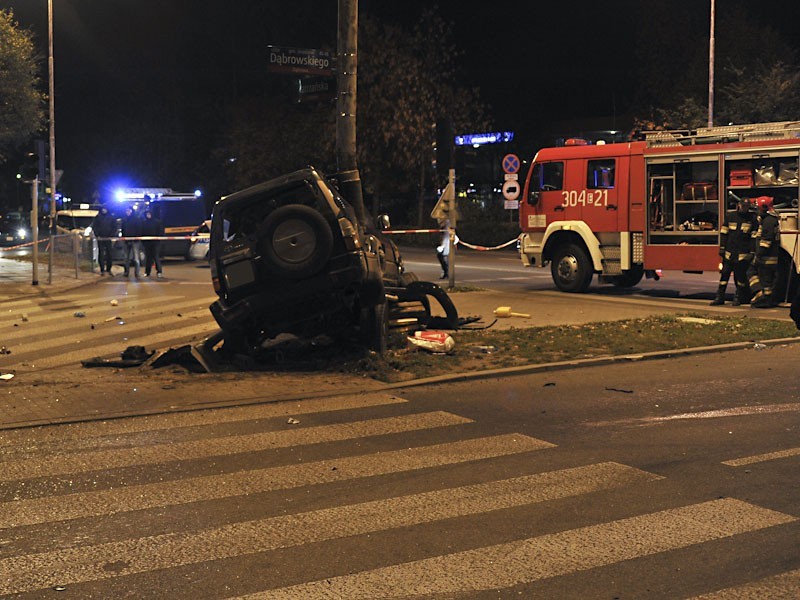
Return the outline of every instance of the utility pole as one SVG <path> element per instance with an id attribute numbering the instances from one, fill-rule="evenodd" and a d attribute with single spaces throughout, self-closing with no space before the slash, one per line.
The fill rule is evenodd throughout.
<path id="1" fill-rule="evenodd" d="M 53 41 L 53 0 L 48 0 L 48 27 L 49 49 L 48 55 L 49 89 L 49 152 L 50 186 L 49 234 L 51 238 L 50 250 L 48 254 L 48 283 L 52 285 L 53 259 L 53 235 L 54 223 L 56 212 L 56 183 L 55 156 L 54 91 L 54 64 Z M 44 174 L 40 175 L 44 180 Z"/>
<path id="2" fill-rule="evenodd" d="M 338 39 L 337 84 L 336 157 L 342 195 L 351 203 L 361 224 L 367 225 L 367 218 L 357 160 L 356 129 L 357 85 L 358 0 L 338 0 Z"/>
<path id="3" fill-rule="evenodd" d="M 39 256 L 38 247 L 38 223 L 39 219 L 38 206 L 38 197 L 39 177 L 37 174 L 32 183 L 32 191 L 31 196 L 32 202 L 31 219 L 30 217 L 33 246 L 32 247 L 32 285 L 35 286 L 39 285 L 38 270 L 38 260 Z"/>
<path id="4" fill-rule="evenodd" d="M 711 4 L 710 23 L 709 61 L 709 84 L 708 107 L 708 128 L 713 127 L 714 99 L 714 74 L 715 52 L 715 0 L 710 0 Z"/>

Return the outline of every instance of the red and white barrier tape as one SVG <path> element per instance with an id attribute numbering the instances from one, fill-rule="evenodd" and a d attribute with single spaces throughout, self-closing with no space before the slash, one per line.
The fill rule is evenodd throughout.
<path id="1" fill-rule="evenodd" d="M 502 249 L 511 245 L 517 242 L 518 238 L 515 238 L 503 244 L 491 247 L 470 244 L 459 239 L 457 243 L 474 250 L 481 251 L 489 251 Z M 404 234 L 427 233 L 443 233 L 447 230 L 441 229 L 412 229 L 410 230 L 384 230 L 383 233 L 388 234 Z"/>
<path id="2" fill-rule="evenodd" d="M 481 251 L 487 251 L 498 250 L 509 246 L 512 244 L 516 243 L 518 238 L 515 238 L 503 244 L 491 247 L 488 247 L 470 244 L 460 239 L 459 244 L 471 249 Z"/>
<path id="3" fill-rule="evenodd" d="M 385 230 L 381 233 L 388 234 L 404 234 L 427 233 L 442 233 L 446 230 L 440 229 L 413 229 L 409 230 Z"/>

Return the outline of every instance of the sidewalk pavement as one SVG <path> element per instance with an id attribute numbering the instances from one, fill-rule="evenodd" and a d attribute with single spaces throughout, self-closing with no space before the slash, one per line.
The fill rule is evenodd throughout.
<path id="1" fill-rule="evenodd" d="M 20 296 L 55 293 L 72 289 L 96 282 L 100 275 L 80 270 L 76 279 L 75 268 L 70 269 L 54 265 L 51 277 L 47 262 L 39 264 L 37 276 L 39 282 L 34 285 L 32 262 L 24 260 L 16 260 L 12 258 L 0 257 L 0 301 Z"/>
<path id="2" fill-rule="evenodd" d="M 460 373 L 393 384 L 385 384 L 356 374 L 328 372 L 292 372 L 284 371 L 193 374 L 180 367 L 155 369 L 65 368 L 48 371 L 32 371 L 0 383 L 0 430 L 54 424 L 97 420 L 282 401 L 292 403 L 313 398 L 372 392 L 390 393 L 403 388 L 471 379 L 568 369 L 627 361 L 633 358 L 622 356 L 544 364 L 482 372 Z M 567 295 L 557 291 L 532 293 L 486 290 L 454 293 L 450 296 L 462 317 L 482 316 L 476 327 L 492 324 L 493 328 L 524 328 L 554 325 L 575 325 L 590 322 L 619 320 L 690 311 L 711 314 L 752 314 L 749 308 L 710 307 L 707 300 L 642 299 L 630 296 L 614 296 L 612 302 L 605 296 L 575 294 Z M 98 282 L 100 275 L 83 272 L 76 280 L 74 270 L 54 269 L 52 283 L 47 284 L 47 269 L 41 270 L 39 286 L 31 285 L 31 264 L 0 258 L 0 300 L 35 294 L 54 294 Z M 752 347 L 752 342 L 738 344 L 655 353 L 633 357 L 637 360 L 732 350 Z M 758 317 L 789 319 L 785 307 L 758 312 Z M 510 307 L 511 311 L 529 316 L 494 317 L 497 307 Z M 798 342 L 800 338 L 772 342 L 776 345 Z M 542 294 L 555 298 L 554 302 L 542 302 Z M 214 323 L 210 318 L 209 334 L 214 331 Z"/>

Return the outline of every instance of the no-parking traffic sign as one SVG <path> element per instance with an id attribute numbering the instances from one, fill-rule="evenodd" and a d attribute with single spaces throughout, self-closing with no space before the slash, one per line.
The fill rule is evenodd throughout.
<path id="1" fill-rule="evenodd" d="M 507 154 L 502 161 L 502 167 L 504 172 L 508 174 L 512 174 L 518 172 L 520 168 L 520 160 L 518 156 L 514 154 Z"/>

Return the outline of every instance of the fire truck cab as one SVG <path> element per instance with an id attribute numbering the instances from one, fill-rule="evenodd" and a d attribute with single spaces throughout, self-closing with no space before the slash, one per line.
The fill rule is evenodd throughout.
<path id="1" fill-rule="evenodd" d="M 636 142 L 591 145 L 581 140 L 568 140 L 566 146 L 541 149 L 535 156 L 526 178 L 519 214 L 521 231 L 520 254 L 524 266 L 550 266 L 555 285 L 564 292 L 585 292 L 597 272 L 600 282 L 628 288 L 637 284 L 645 274 L 655 276 L 656 270 L 706 271 L 719 269 L 719 232 L 727 211 L 735 209 L 738 197 L 772 196 L 781 220 L 781 271 L 784 284 L 797 278 L 799 257 L 797 245 L 798 199 L 798 160 L 800 156 L 800 121 L 704 128 L 690 131 L 659 131 L 643 133 Z M 788 285 L 779 291 L 786 295 Z"/>

